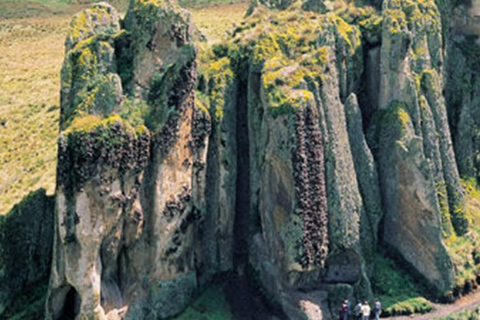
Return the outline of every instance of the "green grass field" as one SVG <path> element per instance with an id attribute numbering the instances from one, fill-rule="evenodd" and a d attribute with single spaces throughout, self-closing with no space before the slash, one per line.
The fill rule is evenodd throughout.
<path id="1" fill-rule="evenodd" d="M 60 71 L 64 55 L 64 41 L 68 24 L 73 14 L 89 4 L 69 4 L 67 0 L 1 0 L 0 5 L 0 176 L 0 214 L 5 214 L 18 202 L 31 191 L 44 187 L 50 195 L 55 191 L 56 143 L 58 134 Z M 234 5 L 225 0 L 211 0 L 193 1 L 187 0 L 189 5 L 195 5 L 191 10 L 195 23 L 211 42 L 223 36 L 233 23 L 238 23 L 243 17 L 248 5 L 244 1 Z M 111 1 L 122 12 L 126 7 L 126 0 Z M 200 5 L 213 5 L 207 7 Z"/>

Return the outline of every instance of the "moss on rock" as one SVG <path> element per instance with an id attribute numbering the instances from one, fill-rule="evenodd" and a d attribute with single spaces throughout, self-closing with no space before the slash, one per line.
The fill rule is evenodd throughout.
<path id="1" fill-rule="evenodd" d="M 135 128 L 115 114 L 114 114 L 108 118 L 102 119 L 94 115 L 89 115 L 75 120 L 62 134 L 59 141 L 59 157 L 58 180 L 61 185 L 67 188 L 81 189 L 88 180 L 105 167 L 116 169 L 121 172 L 142 170 L 146 166 L 150 152 L 150 133 L 143 125 Z"/>

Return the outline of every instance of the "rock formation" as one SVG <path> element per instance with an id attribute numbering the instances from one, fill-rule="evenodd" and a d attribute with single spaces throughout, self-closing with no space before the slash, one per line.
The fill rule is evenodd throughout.
<path id="1" fill-rule="evenodd" d="M 369 3 L 375 7 L 342 6 L 334 1 L 253 1 L 244 22 L 223 42 L 213 45 L 208 66 L 203 66 L 197 82 L 197 53 L 190 16 L 172 0 L 132 0 L 123 21 L 111 5 L 100 3 L 74 16 L 69 29 L 62 72 L 61 111 L 52 267 L 46 310 L 46 319 L 165 319 L 181 313 L 199 293 L 219 279 L 238 285 L 242 294 L 256 281 L 272 314 L 252 315 L 252 319 L 332 319 L 342 299 L 372 299 L 371 281 L 379 248 L 390 251 L 414 270 L 438 298 L 452 296 L 458 274 L 445 241 L 469 233 L 472 222 L 464 207 L 465 195 L 459 176 L 479 178 L 478 95 L 480 88 L 478 57 L 479 48 L 478 3 L 384 0 L 381 13 L 377 0 Z"/>
<path id="2" fill-rule="evenodd" d="M 118 319 L 163 318 L 179 313 L 189 302 L 197 286 L 196 268 L 201 264 L 201 249 L 195 242 L 198 231 L 198 221 L 204 213 L 205 201 L 203 196 L 205 183 L 206 138 L 210 129 L 209 115 L 195 103 L 196 66 L 195 49 L 191 43 L 188 14 L 169 2 L 132 1 L 121 30 L 117 12 L 108 4 L 97 4 L 73 18 L 66 44 L 66 57 L 62 72 L 62 114 L 58 174 L 56 226 L 52 273 L 47 308 L 47 319 L 83 318 L 94 319 Z"/>

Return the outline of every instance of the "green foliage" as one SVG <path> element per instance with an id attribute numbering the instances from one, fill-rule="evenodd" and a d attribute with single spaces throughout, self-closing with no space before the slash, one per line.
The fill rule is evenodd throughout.
<path id="1" fill-rule="evenodd" d="M 45 305 L 47 295 L 48 287 L 48 280 L 41 283 L 36 284 L 26 289 L 16 296 L 13 300 L 14 301 L 5 311 L 2 316 L 2 319 L 15 320 L 24 320 L 41 319 L 44 317 Z"/>
<path id="2" fill-rule="evenodd" d="M 209 89 L 210 105 L 211 108 L 210 113 L 214 115 L 214 119 L 220 120 L 223 116 L 223 112 L 225 104 L 225 100 L 228 94 L 227 91 L 229 87 L 233 84 L 234 79 L 234 75 L 232 70 L 231 65 L 230 59 L 225 57 L 218 60 L 212 63 L 206 74 L 209 80 L 208 85 Z"/>
<path id="3" fill-rule="evenodd" d="M 338 15 L 332 13 L 322 14 L 294 9 L 286 11 L 270 11 L 259 8 L 235 29 L 231 40 L 220 46 L 215 46 L 212 51 L 217 56 L 230 58 L 236 76 L 243 77 L 246 73 L 254 70 L 261 75 L 261 84 L 262 92 L 266 93 L 266 101 L 269 107 L 268 112 L 275 117 L 314 103 L 314 96 L 309 90 L 310 84 L 321 82 L 328 63 L 334 60 L 333 55 L 338 55 L 336 60 L 347 60 L 347 64 L 353 63 L 361 52 L 361 35 L 358 27 L 348 23 Z M 335 52 L 325 43 L 329 41 L 324 38 L 327 30 L 332 34 L 339 49 Z M 236 61 L 248 62 L 251 66 L 247 68 L 236 64 Z M 234 55 L 242 57 L 248 58 L 237 59 Z"/>
<path id="4" fill-rule="evenodd" d="M 371 43 L 378 43 L 381 39 L 383 17 L 379 13 L 374 7 L 368 6 L 358 7 L 353 3 L 349 3 L 346 5 L 336 10 L 336 14 L 346 21 L 348 24 L 359 26 L 363 38 L 367 41 Z"/>
<path id="5" fill-rule="evenodd" d="M 50 271 L 53 241 L 54 217 L 54 198 L 46 195 L 43 189 L 31 193 L 18 204 L 0 220 L 0 296 L 5 299 L 0 302 L 7 309 L 0 315 L 1 319 L 35 319 L 43 317 L 43 308 Z"/>
<path id="6" fill-rule="evenodd" d="M 410 274 L 405 271 L 400 269 L 394 262 L 394 261 L 379 255 L 374 258 L 374 270 L 372 280 L 372 288 L 374 293 L 382 302 L 385 315 L 398 315 L 418 313 L 426 313 L 432 311 L 432 306 L 423 296 L 418 289 L 419 285 L 415 281 Z"/>
<path id="7" fill-rule="evenodd" d="M 225 284 L 217 284 L 210 287 L 190 306 L 178 316 L 171 318 L 171 320 L 233 320 L 234 318 L 230 310 L 224 291 Z"/>
<path id="8" fill-rule="evenodd" d="M 67 49 L 71 49 L 67 53 L 62 71 L 62 105 L 63 109 L 61 123 L 63 129 L 69 125 L 75 117 L 94 113 L 106 116 L 114 111 L 121 93 L 121 87 L 117 77 L 112 74 L 113 63 L 108 58 L 112 53 L 115 39 L 123 37 L 124 31 L 116 31 L 111 28 L 104 30 L 96 30 L 94 35 L 89 28 L 89 17 L 93 15 L 99 19 L 111 19 L 111 15 L 102 8 L 95 7 L 89 10 L 89 15 L 84 12 L 76 16 L 70 25 L 67 41 Z"/>
<path id="9" fill-rule="evenodd" d="M 477 280 L 480 276 L 480 251 L 478 247 L 480 243 L 480 192 L 477 184 L 474 178 L 462 180 L 462 186 L 466 189 L 467 195 L 464 210 L 470 226 L 466 233 L 460 235 L 454 234 L 446 240 L 447 248 L 455 267 L 456 273 L 454 295 L 457 296 L 469 292 L 477 286 Z"/>
<path id="10" fill-rule="evenodd" d="M 129 97 L 124 100 L 120 109 L 119 116 L 123 119 L 127 120 L 134 127 L 143 126 L 145 123 L 145 118 L 149 108 L 146 102 L 141 100 L 137 100 L 131 97 Z"/>

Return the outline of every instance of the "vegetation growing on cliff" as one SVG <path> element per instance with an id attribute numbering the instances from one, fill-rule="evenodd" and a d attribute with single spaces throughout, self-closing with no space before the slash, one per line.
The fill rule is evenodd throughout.
<path id="1" fill-rule="evenodd" d="M 319 194 L 318 186 L 324 186 L 315 179 L 325 174 L 314 166 L 323 167 L 323 143 L 316 111 L 312 107 L 318 98 L 312 87 L 328 84 L 328 69 L 336 66 L 348 78 L 353 73 L 362 73 L 364 44 L 375 45 L 379 42 L 382 23 L 390 24 L 389 37 L 399 36 L 408 45 L 410 31 L 418 29 L 439 32 L 438 23 L 425 23 L 424 18 L 431 19 L 439 14 L 433 1 L 391 1 L 393 8 L 387 11 L 388 19 L 383 20 L 374 8 L 358 8 L 352 5 L 344 5 L 325 15 L 295 10 L 273 13 L 260 7 L 252 15 L 233 31 L 230 38 L 211 48 L 207 44 L 200 54 L 200 80 L 197 103 L 202 112 L 210 112 L 214 121 L 222 122 L 225 104 L 233 98 L 228 91 L 237 83 L 247 85 L 246 78 L 252 70 L 259 75 L 261 98 L 276 121 L 282 115 L 307 115 L 306 121 L 308 133 L 301 132 L 302 138 L 306 137 L 306 150 L 298 153 L 297 164 L 306 159 L 312 169 L 303 173 L 316 189 L 307 193 Z M 81 88 L 74 104 L 78 107 L 71 115 L 66 110 L 67 121 L 60 142 L 60 158 L 59 171 L 61 180 L 79 188 L 99 169 L 98 164 L 123 170 L 143 168 L 148 152 L 149 132 L 143 124 L 154 130 L 161 128 L 167 113 L 179 110 L 155 110 L 148 112 L 149 107 L 169 105 L 170 100 L 169 91 L 180 88 L 186 81 L 182 78 L 168 78 L 169 72 L 178 66 L 168 65 L 154 76 L 149 86 L 148 103 L 140 103 L 134 99 L 117 96 L 117 80 L 109 75 L 97 76 L 100 56 L 108 55 L 108 51 L 101 47 L 103 41 L 118 44 L 117 39 L 125 37 L 125 33 L 111 32 L 81 40 L 84 29 L 73 26 L 70 41 L 80 41 L 70 53 L 78 70 L 65 68 L 65 77 L 80 83 L 84 80 L 85 88 Z M 468 181 L 464 185 L 469 195 L 466 208 L 454 207 L 452 212 L 475 227 L 469 230 L 458 221 L 454 224 L 460 232 L 451 231 L 449 206 L 447 199 L 447 186 L 436 184 L 436 193 L 442 209 L 444 233 L 457 271 L 456 295 L 467 292 L 475 287 L 479 274 L 480 255 L 476 249 L 480 229 L 476 230 L 480 194 L 475 185 Z M 422 296 L 413 279 L 399 269 L 389 260 L 377 256 L 373 281 L 374 288 L 384 303 L 387 313 L 398 314 L 427 311 L 432 307 Z M 405 136 L 413 130 L 415 120 L 407 103 L 393 101 L 387 110 L 379 112 L 379 120 L 376 140 L 403 146 Z M 439 58 L 432 54 L 426 62 L 423 56 L 429 53 L 424 43 L 419 42 L 412 47 L 413 69 L 416 76 L 420 108 L 428 109 L 428 90 L 439 91 L 440 87 L 433 88 L 432 77 L 436 79 Z M 197 317 L 229 319 L 230 315 L 222 299 L 218 305 L 212 304 L 212 296 L 221 295 L 215 287 L 208 291 L 178 319 Z M 326 214 L 324 208 L 303 215 L 311 220 L 304 237 L 305 243 L 310 245 L 327 244 L 310 235 L 328 234 L 314 223 L 320 221 L 313 215 L 321 211 L 323 219 Z M 154 27 L 148 17 L 156 14 L 150 5 L 160 1 L 138 1 L 144 5 L 132 9 L 146 18 L 141 27 L 152 31 Z M 328 251 L 315 248 L 301 265 L 307 267 L 313 261 L 322 267 Z M 345 89 L 350 80 L 340 79 L 340 96 L 334 98 L 342 100 L 352 88 Z M 194 56 L 193 47 L 183 53 L 189 62 Z M 114 105 L 122 106 L 119 115 L 105 116 L 112 114 Z M 89 115 L 95 107 L 101 110 L 100 114 Z M 203 170 L 204 163 L 195 163 L 199 170 Z M 186 64 L 181 71 L 190 70 L 191 64 Z M 305 123 L 299 122 L 296 128 L 304 129 Z M 304 206 L 312 208 L 309 197 Z M 434 40 L 428 45 L 439 46 Z M 321 200 L 326 207 L 326 195 Z M 68 82 L 62 86 L 69 89 Z M 295 214 L 304 214 L 296 209 Z M 187 160 L 183 165 L 190 166 Z"/>
<path id="2" fill-rule="evenodd" d="M 480 276 L 480 251 L 478 247 L 480 243 L 480 192 L 476 180 L 472 178 L 468 180 L 463 180 L 462 184 L 467 193 L 465 208 L 466 216 L 470 223 L 470 230 L 461 236 L 453 235 L 446 241 L 447 247 L 449 251 L 456 269 L 456 279 L 454 295 L 457 296 L 468 293 L 477 287 Z"/>
<path id="3" fill-rule="evenodd" d="M 74 120 L 71 126 L 64 131 L 59 141 L 59 158 L 58 179 L 64 183 L 66 188 L 82 188 L 85 182 L 100 170 L 101 166 L 107 166 L 124 172 L 129 170 L 138 171 L 145 167 L 150 153 L 149 145 L 150 141 L 150 133 L 144 126 L 132 127 L 129 122 L 122 119 L 118 115 L 114 114 L 104 119 L 94 115 L 88 115 Z"/>
<path id="4" fill-rule="evenodd" d="M 404 270 L 399 269 L 397 265 L 391 260 L 380 255 L 376 255 L 374 262 L 374 269 L 372 281 L 372 289 L 382 303 L 385 316 L 394 315 L 399 315 L 430 312 L 433 308 L 431 304 L 424 298 L 424 294 L 419 287 L 418 283 Z"/>
<path id="5" fill-rule="evenodd" d="M 234 318 L 230 310 L 224 291 L 224 284 L 218 284 L 212 286 L 208 289 L 188 308 L 178 316 L 172 318 L 172 320 L 193 320 L 191 319 L 200 320 L 233 320 Z"/>

